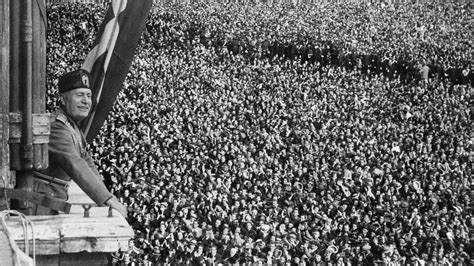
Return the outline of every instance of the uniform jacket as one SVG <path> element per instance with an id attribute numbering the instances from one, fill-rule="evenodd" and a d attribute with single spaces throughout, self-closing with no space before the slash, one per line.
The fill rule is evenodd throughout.
<path id="1" fill-rule="evenodd" d="M 96 203 L 100 205 L 105 203 L 112 195 L 105 186 L 93 161 L 86 149 L 86 143 L 85 138 L 82 132 L 73 120 L 66 115 L 64 111 L 61 109 L 57 112 L 55 120 L 51 124 L 51 132 L 49 146 L 49 167 L 39 172 L 66 181 L 74 180 L 85 193 Z"/>

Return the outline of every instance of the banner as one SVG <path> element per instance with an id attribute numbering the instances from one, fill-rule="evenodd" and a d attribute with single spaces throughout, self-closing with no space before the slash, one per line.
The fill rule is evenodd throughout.
<path id="1" fill-rule="evenodd" d="M 133 59 L 134 53 L 145 25 L 146 20 L 152 4 L 153 0 L 112 0 L 100 28 L 92 49 L 87 56 L 81 68 L 91 72 L 91 85 L 93 96 L 93 103 L 90 115 L 82 122 L 81 126 L 88 142 L 94 138 L 107 118 L 109 111 L 111 110 L 128 72 Z"/>

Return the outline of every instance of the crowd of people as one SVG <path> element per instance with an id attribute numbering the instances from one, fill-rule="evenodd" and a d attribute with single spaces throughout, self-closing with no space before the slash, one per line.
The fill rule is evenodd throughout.
<path id="1" fill-rule="evenodd" d="M 129 222 L 137 233 L 129 246 L 112 255 L 114 263 L 161 264 L 341 264 L 469 264 L 474 255 L 469 233 L 472 222 L 469 100 L 472 90 L 472 45 L 469 28 L 468 3 L 404 4 L 389 6 L 361 3 L 294 5 L 241 4 L 232 1 L 225 3 L 169 3 L 153 7 L 127 79 L 103 128 L 89 147 L 110 189 L 129 209 Z M 52 4 L 48 7 L 48 106 L 52 112 L 56 107 L 56 78 L 63 73 L 79 68 L 92 44 L 106 7 L 92 4 Z"/>
<path id="2" fill-rule="evenodd" d="M 266 56 L 271 58 L 276 55 L 280 57 L 294 58 L 324 65 L 330 64 L 353 69 L 360 63 L 363 73 L 383 73 L 388 76 L 396 75 L 409 80 L 420 78 L 419 71 L 424 66 L 429 67 L 430 76 L 447 76 L 453 83 L 466 83 L 473 78 L 468 76 L 472 56 L 469 52 L 472 44 L 466 5 L 447 4 L 443 5 L 430 4 L 408 5 L 402 4 L 384 8 L 367 4 L 334 3 L 320 4 L 301 4 L 296 7 L 290 4 L 273 6 L 236 4 L 232 2 L 210 7 L 206 4 L 189 5 L 183 3 L 165 11 L 160 20 L 152 20 L 146 28 L 154 37 L 159 36 L 159 41 L 151 37 L 151 41 L 156 41 L 158 47 L 170 42 L 179 45 L 186 46 L 196 38 L 206 45 L 211 45 L 216 48 L 225 47 L 232 52 L 254 57 Z M 179 15 L 184 8 L 186 15 Z"/>

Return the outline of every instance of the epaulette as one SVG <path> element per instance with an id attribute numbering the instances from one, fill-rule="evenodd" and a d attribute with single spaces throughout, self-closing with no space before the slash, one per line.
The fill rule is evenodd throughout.
<path id="1" fill-rule="evenodd" d="M 61 113 L 57 112 L 59 113 L 56 113 L 56 120 L 57 120 L 68 126 L 72 126 L 71 125 L 67 118 L 65 114 Z"/>

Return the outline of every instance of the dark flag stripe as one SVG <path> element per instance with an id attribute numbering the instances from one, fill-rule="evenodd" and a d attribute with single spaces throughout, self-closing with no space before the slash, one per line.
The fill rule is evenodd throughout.
<path id="1" fill-rule="evenodd" d="M 107 118 L 109 111 L 111 110 L 132 62 L 133 56 L 143 30 L 145 26 L 146 19 L 150 10 L 153 0 L 112 0 L 103 21 L 95 41 L 93 48 L 87 56 L 82 68 L 90 72 L 92 80 L 93 104 L 91 112 L 88 118 L 83 121 L 82 126 L 88 142 L 94 138 Z"/>

